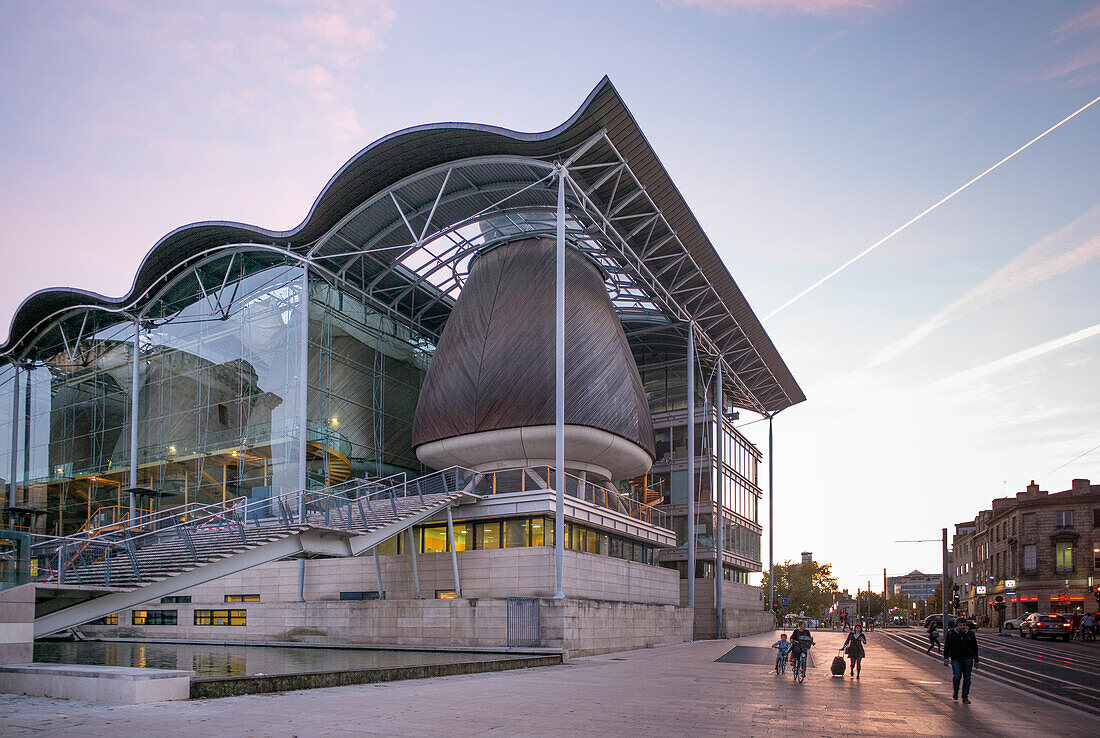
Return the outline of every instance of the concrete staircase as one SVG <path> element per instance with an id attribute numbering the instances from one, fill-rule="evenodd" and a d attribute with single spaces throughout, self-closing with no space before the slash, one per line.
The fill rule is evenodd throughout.
<path id="1" fill-rule="evenodd" d="M 230 511 L 174 525 L 153 532 L 123 531 L 93 542 L 70 544 L 79 554 L 60 552 L 58 574 L 39 586 L 39 599 L 52 588 L 61 593 L 75 587 L 93 594 L 89 599 L 35 618 L 35 637 L 51 634 L 160 597 L 267 562 L 302 555 L 357 556 L 446 508 L 474 498 L 472 473 L 468 481 L 461 474 L 441 472 L 390 488 L 362 493 L 361 488 L 343 485 L 324 492 L 311 492 L 301 499 L 296 492 L 252 503 Z"/>

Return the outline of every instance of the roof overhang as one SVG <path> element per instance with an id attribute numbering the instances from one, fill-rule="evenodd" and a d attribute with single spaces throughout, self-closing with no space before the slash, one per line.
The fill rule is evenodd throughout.
<path id="1" fill-rule="evenodd" d="M 374 307 L 432 337 L 438 336 L 462 287 L 471 257 L 512 228 L 536 228 L 529 215 L 554 208 L 558 177 L 565 178 L 570 241 L 600 264 L 639 364 L 683 361 L 688 325 L 694 328 L 701 363 L 712 366 L 719 357 L 727 368 L 725 390 L 739 407 L 771 415 L 806 399 L 771 340 L 611 82 L 605 76 L 570 120 L 544 133 L 522 133 L 480 124 L 444 123 L 414 127 L 384 137 L 359 152 L 331 178 L 300 225 L 288 231 L 273 231 L 234 222 L 201 222 L 181 227 L 162 238 L 143 260 L 129 294 L 117 299 L 74 289 L 46 289 L 31 295 L 15 312 L 9 339 L 0 352 L 8 361 L 25 361 L 36 336 L 69 314 L 90 309 L 116 321 L 119 315 L 137 320 L 162 287 L 222 250 L 247 246 L 305 264 L 325 278 L 361 293 Z"/>

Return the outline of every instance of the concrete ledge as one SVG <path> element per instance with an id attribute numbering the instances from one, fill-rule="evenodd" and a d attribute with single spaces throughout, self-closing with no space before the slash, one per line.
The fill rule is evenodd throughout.
<path id="1" fill-rule="evenodd" d="M 189 699 L 192 671 L 85 665 L 36 663 L 0 665 L 0 693 L 16 694 L 119 704 L 134 704 Z"/>
<path id="2" fill-rule="evenodd" d="M 429 665 L 392 667 L 358 670 L 276 675 L 260 675 L 192 681 L 190 687 L 190 698 L 203 699 L 262 693 L 276 692 L 403 680 L 501 671 L 562 664 L 564 657 L 560 654 L 482 661 L 475 661 Z"/>

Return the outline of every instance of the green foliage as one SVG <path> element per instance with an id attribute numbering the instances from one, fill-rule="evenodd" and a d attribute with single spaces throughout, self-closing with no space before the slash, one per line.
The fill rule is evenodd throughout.
<path id="1" fill-rule="evenodd" d="M 789 560 L 775 567 L 775 600 L 778 605 L 784 597 L 788 599 L 789 605 L 779 607 L 780 618 L 789 613 L 798 613 L 802 612 L 811 617 L 821 617 L 832 607 L 838 588 L 837 578 L 833 576 L 831 564 L 823 564 L 816 562 L 796 563 Z M 762 583 L 765 601 L 767 602 L 769 586 L 769 573 L 764 571 Z"/>

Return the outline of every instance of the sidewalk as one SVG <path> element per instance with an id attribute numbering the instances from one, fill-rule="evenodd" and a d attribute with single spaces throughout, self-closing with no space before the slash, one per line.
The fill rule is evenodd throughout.
<path id="1" fill-rule="evenodd" d="M 1068 736 L 1096 735 L 1095 718 L 977 679 L 970 707 L 951 701 L 950 670 L 887 645 L 877 633 L 870 634 L 862 680 L 830 677 L 828 665 L 845 635 L 821 630 L 817 633 L 816 664 L 802 685 L 794 684 L 790 672 L 779 678 L 768 665 L 714 662 L 734 646 L 766 648 L 777 638 L 771 633 L 728 641 L 707 641 L 580 659 L 568 665 L 518 671 L 219 699 L 132 706 L 109 706 L 67 701 L 0 695 L 0 734 L 7 736 L 77 734 L 82 736 L 167 735 L 313 736 L 359 734 L 410 735 L 495 733 L 501 735 L 583 734 L 701 735 L 1016 735 L 1039 731 Z"/>

